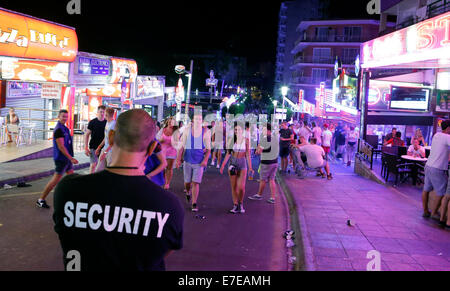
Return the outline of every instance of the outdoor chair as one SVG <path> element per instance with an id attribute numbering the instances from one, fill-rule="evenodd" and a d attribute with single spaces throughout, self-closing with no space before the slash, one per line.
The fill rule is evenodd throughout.
<path id="1" fill-rule="evenodd" d="M 410 175 L 412 171 L 411 167 L 415 166 L 414 165 L 413 163 L 402 163 L 401 159 L 400 159 L 395 155 L 385 154 L 385 160 L 387 169 L 386 182 L 390 181 L 389 180 L 390 174 L 394 174 L 395 178 L 394 187 L 398 186 L 399 179 L 400 177 L 402 183 L 406 181 L 406 180 Z"/>

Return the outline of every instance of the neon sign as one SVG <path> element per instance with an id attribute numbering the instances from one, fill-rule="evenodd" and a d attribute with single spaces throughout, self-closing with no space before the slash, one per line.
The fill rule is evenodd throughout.
<path id="1" fill-rule="evenodd" d="M 0 55 L 5 56 L 50 60 L 65 62 L 74 62 L 78 48 L 78 40 L 75 30 L 70 28 L 61 26 L 47 22 L 1 10 L 0 11 Z"/>
<path id="2" fill-rule="evenodd" d="M 449 12 L 436 17 L 406 28 L 376 39 L 362 44 L 362 50 L 363 54 L 362 59 L 364 68 L 377 67 L 393 65 L 428 60 L 445 58 L 449 56 L 450 42 L 450 12 Z"/>

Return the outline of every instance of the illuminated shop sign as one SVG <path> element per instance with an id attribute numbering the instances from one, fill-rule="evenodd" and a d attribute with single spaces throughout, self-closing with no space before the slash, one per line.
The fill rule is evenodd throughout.
<path id="1" fill-rule="evenodd" d="M 107 97 L 122 98 L 122 85 L 120 84 L 113 84 L 109 85 L 104 86 L 106 87 L 100 88 L 87 88 L 86 93 L 89 96 L 100 96 Z M 130 84 L 127 84 L 126 88 L 126 92 L 124 92 L 125 98 L 126 99 L 130 97 Z"/>
<path id="2" fill-rule="evenodd" d="M 137 87 L 137 91 L 135 99 L 136 100 L 148 98 L 164 97 L 165 77 L 151 76 L 138 76 L 136 81 Z"/>
<path id="3" fill-rule="evenodd" d="M 134 83 L 136 80 L 138 71 L 137 64 L 135 61 L 131 60 L 119 59 L 115 58 L 111 58 L 112 66 L 112 74 L 110 83 L 115 84 L 122 84 L 124 81 L 128 83 Z"/>
<path id="4" fill-rule="evenodd" d="M 35 82 L 52 82 L 67 83 L 69 80 L 69 64 L 67 63 L 50 62 L 44 61 L 21 60 L 10 58 L 0 58 L 1 66 L 1 77 L 4 79 L 11 80 Z"/>
<path id="5" fill-rule="evenodd" d="M 97 59 L 93 58 L 79 57 L 78 60 L 78 74 L 85 75 L 102 75 L 106 76 L 109 75 L 110 69 L 110 61 L 105 59 Z"/>
<path id="6" fill-rule="evenodd" d="M 60 26 L 55 24 L 9 12 L 0 10 L 0 55 L 23 58 L 40 59 L 67 62 L 74 62 L 78 48 L 78 40 L 75 30 L 67 27 Z"/>
<path id="7" fill-rule="evenodd" d="M 448 58 L 450 46 L 450 12 L 449 12 L 428 20 L 362 44 L 362 52 L 363 68 L 369 68 L 393 65 L 422 61 Z"/>
<path id="8" fill-rule="evenodd" d="M 18 97 L 40 96 L 41 96 L 42 88 L 42 84 L 36 83 L 18 82 L 12 81 L 14 82 L 8 82 L 7 89 L 7 97 L 11 98 Z"/>

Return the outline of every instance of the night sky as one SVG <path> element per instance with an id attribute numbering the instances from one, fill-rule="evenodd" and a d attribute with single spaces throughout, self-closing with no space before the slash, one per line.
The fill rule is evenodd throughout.
<path id="1" fill-rule="evenodd" d="M 236 56 L 246 57 L 250 66 L 269 61 L 275 62 L 279 11 L 281 1 L 277 0 L 260 1 L 256 0 L 236 0 L 208 1 L 202 0 L 180 1 L 151 0 L 147 1 L 123 0 L 116 1 L 100 0 L 81 0 L 81 15 L 69 15 L 66 11 L 66 6 L 69 0 L 14 0 L 10 1 L 1 1 L 0 6 L 4 8 L 74 27 L 77 31 L 80 51 L 137 59 L 140 74 L 158 74 L 163 75 L 172 74 L 175 64 L 171 63 L 171 54 L 194 54 L 217 50 L 224 50 Z M 369 16 L 365 12 L 366 0 L 333 0 L 330 9 L 334 16 L 344 18 L 356 17 L 360 18 Z M 188 66 L 188 59 L 184 65 Z"/>

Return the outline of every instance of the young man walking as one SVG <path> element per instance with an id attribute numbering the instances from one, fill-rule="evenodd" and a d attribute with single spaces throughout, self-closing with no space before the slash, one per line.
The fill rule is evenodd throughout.
<path id="1" fill-rule="evenodd" d="M 275 203 L 277 192 L 277 187 L 275 182 L 276 174 L 278 167 L 278 153 L 279 149 L 278 147 L 277 138 L 272 136 L 271 124 L 267 124 L 267 126 L 263 128 L 263 138 L 261 139 L 256 152 L 257 155 L 261 155 L 260 182 L 258 193 L 255 195 L 248 198 L 251 200 L 256 200 L 258 201 L 263 199 L 262 196 L 267 183 L 269 183 L 271 194 L 271 198 L 267 202 L 271 204 Z M 268 144 L 263 144 L 265 140 Z"/>
<path id="2" fill-rule="evenodd" d="M 110 142 L 113 146 L 112 161 L 106 170 L 92 175 L 73 175 L 62 180 L 56 189 L 55 194 L 54 228 L 59 238 L 62 247 L 65 270 L 73 265 L 73 253 L 78 254 L 80 271 L 165 271 L 165 259 L 172 251 L 181 249 L 183 245 L 183 231 L 184 211 L 181 204 L 176 196 L 151 182 L 144 174 L 145 161 L 151 153 L 156 130 L 155 122 L 145 110 L 130 110 L 120 114 Z"/>
<path id="3" fill-rule="evenodd" d="M 280 148 L 279 153 L 281 160 L 281 173 L 285 174 L 287 172 L 288 162 L 288 158 L 290 154 L 290 149 L 291 143 L 294 139 L 294 134 L 288 127 L 287 122 L 283 122 L 281 125 L 280 134 L 280 140 L 279 144 Z"/>
<path id="4" fill-rule="evenodd" d="M 73 164 L 78 164 L 77 160 L 73 158 L 74 154 L 72 137 L 69 129 L 65 125 L 68 119 L 68 110 L 60 110 L 58 117 L 58 121 L 53 133 L 53 155 L 55 166 L 55 173 L 52 178 L 46 186 L 41 196 L 36 203 L 37 207 L 49 209 L 50 208 L 45 199 L 54 188 L 60 181 L 65 173 L 69 175 L 73 174 Z"/>
<path id="5" fill-rule="evenodd" d="M 184 130 L 181 142 L 181 148 L 178 153 L 176 167 L 179 168 L 184 160 L 183 167 L 185 187 L 187 193 L 186 196 L 188 202 L 192 202 L 192 206 L 191 208 L 192 212 L 198 212 L 198 208 L 197 204 L 199 195 L 199 187 L 202 181 L 203 174 L 208 162 L 211 152 L 211 143 L 210 130 L 203 128 L 203 118 L 201 114 L 194 114 L 193 122 L 191 126 L 189 126 Z"/>
<path id="6" fill-rule="evenodd" d="M 104 139 L 105 135 L 104 131 L 107 123 L 105 116 L 106 106 L 102 105 L 98 107 L 97 113 L 97 117 L 89 122 L 87 131 L 85 137 L 85 152 L 86 156 L 90 157 L 90 174 L 94 173 L 97 166 L 98 161 L 98 157 L 96 151 Z"/>

